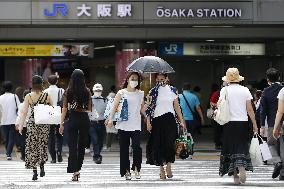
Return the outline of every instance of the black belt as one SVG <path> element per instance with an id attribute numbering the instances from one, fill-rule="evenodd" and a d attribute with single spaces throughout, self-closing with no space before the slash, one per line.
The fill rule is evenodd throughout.
<path id="1" fill-rule="evenodd" d="M 98 124 L 104 124 L 105 122 L 105 120 L 99 120 L 97 121 L 90 121 Z"/>

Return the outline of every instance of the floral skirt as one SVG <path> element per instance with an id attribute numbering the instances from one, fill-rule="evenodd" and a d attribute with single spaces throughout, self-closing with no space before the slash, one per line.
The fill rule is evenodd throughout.
<path id="1" fill-rule="evenodd" d="M 33 118 L 31 118 L 27 124 L 26 144 L 25 153 L 26 154 L 25 159 L 25 165 L 27 169 L 32 169 L 37 167 L 41 164 L 46 162 L 48 159 L 48 142 L 50 126 L 48 125 L 36 125 Z"/>
<path id="2" fill-rule="evenodd" d="M 223 134 L 223 139 L 222 143 L 223 143 L 220 159 L 219 175 L 222 176 L 226 174 L 230 176 L 234 174 L 234 170 L 238 172 L 238 167 L 244 167 L 246 171 L 253 171 L 253 167 L 251 161 L 251 159 L 249 153 L 249 131 L 248 122 L 240 121 L 233 121 L 223 126 L 224 133 Z"/>

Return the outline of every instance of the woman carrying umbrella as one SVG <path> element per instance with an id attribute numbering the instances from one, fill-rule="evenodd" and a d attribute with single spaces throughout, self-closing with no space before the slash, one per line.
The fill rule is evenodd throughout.
<path id="1" fill-rule="evenodd" d="M 133 71 L 141 73 L 155 73 L 156 82 L 156 86 L 151 89 L 147 97 L 147 103 L 144 108 L 147 119 L 147 129 L 151 134 L 147 147 L 147 152 L 148 163 L 155 165 L 160 166 L 160 179 L 166 179 L 166 175 L 164 169 L 164 165 L 167 165 L 166 170 L 168 179 L 173 177 L 171 167 L 171 163 L 174 163 L 175 159 L 175 141 L 177 137 L 178 120 L 183 128 L 186 129 L 179 104 L 178 100 L 177 89 L 169 85 L 168 84 L 168 78 L 167 73 L 173 73 L 174 71 L 172 67 L 168 63 L 162 59 L 158 57 L 152 56 L 144 56 L 133 61 L 127 68 L 128 71 Z"/>
<path id="2" fill-rule="evenodd" d="M 150 154 L 150 158 L 149 163 L 160 167 L 160 179 L 166 179 L 166 175 L 169 179 L 173 177 L 171 165 L 175 160 L 175 141 L 177 137 L 177 118 L 182 126 L 185 130 L 185 123 L 183 119 L 181 111 L 178 100 L 177 90 L 173 87 L 168 84 L 168 78 L 167 74 L 160 74 L 155 74 L 156 82 L 156 86 L 151 89 L 147 97 L 147 104 L 148 106 L 146 110 L 147 122 L 147 129 L 151 134 Z M 166 165 L 166 173 L 165 175 L 164 165 Z"/>

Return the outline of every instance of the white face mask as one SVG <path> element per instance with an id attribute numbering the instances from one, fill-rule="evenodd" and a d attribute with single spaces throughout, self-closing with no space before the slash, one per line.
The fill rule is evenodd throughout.
<path id="1" fill-rule="evenodd" d="M 138 81 L 129 81 L 129 84 L 131 88 L 134 88 L 138 86 Z"/>
<path id="2" fill-rule="evenodd" d="M 94 96 L 96 97 L 100 97 L 102 94 L 102 92 L 94 92 Z"/>

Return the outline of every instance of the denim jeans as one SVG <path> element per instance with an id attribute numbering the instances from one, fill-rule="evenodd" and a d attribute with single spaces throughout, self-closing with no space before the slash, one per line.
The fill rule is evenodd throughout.
<path id="1" fill-rule="evenodd" d="M 6 155 L 7 157 L 11 157 L 11 156 L 13 149 L 15 141 L 16 132 L 15 125 L 3 125 L 2 128 L 3 133 L 5 137 L 5 141 Z"/>
<path id="2" fill-rule="evenodd" d="M 95 157 L 100 157 L 101 151 L 103 147 L 104 140 L 106 133 L 106 129 L 103 121 L 95 122 L 97 121 L 91 121 L 90 132 L 91 141 L 93 145 L 94 158 Z"/>

